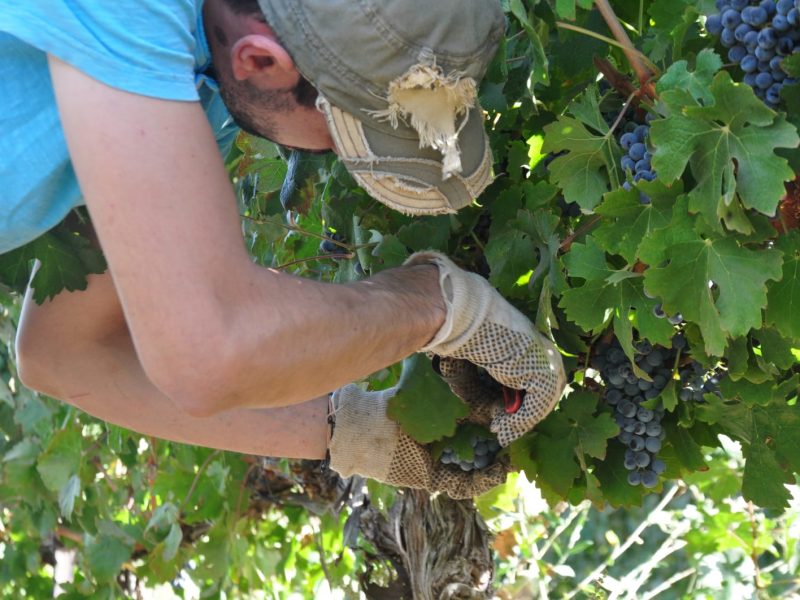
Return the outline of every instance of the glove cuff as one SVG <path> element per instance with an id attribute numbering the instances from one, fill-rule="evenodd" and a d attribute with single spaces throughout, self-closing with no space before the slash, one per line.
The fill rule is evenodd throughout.
<path id="1" fill-rule="evenodd" d="M 384 481 L 386 480 L 399 438 L 399 426 L 386 416 L 387 402 L 395 390 L 387 390 L 388 393 L 366 392 L 353 383 L 334 391 L 331 400 L 331 415 L 334 425 L 329 445 L 330 467 L 344 477 L 349 477 L 356 474 Z"/>
<path id="2" fill-rule="evenodd" d="M 439 283 L 446 309 L 445 322 L 432 339 L 421 351 L 444 355 L 451 355 L 470 339 L 483 322 L 491 306 L 493 288 L 479 275 L 465 271 L 459 267 L 443 254 L 432 251 L 416 252 L 405 261 L 404 265 L 431 264 L 437 266 L 439 273 Z"/>

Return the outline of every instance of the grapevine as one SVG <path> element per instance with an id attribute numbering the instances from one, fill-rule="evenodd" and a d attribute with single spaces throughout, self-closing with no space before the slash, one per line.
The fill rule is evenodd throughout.
<path id="1" fill-rule="evenodd" d="M 744 73 L 743 81 L 754 89 L 755 93 L 771 107 L 775 108 L 779 104 L 783 86 L 796 84 L 797 79 L 790 76 L 782 67 L 784 58 L 800 50 L 800 3 L 795 0 L 763 0 L 759 1 L 737 0 L 716 0 L 716 7 L 719 12 L 708 16 L 705 25 L 711 34 L 720 36 L 721 44 L 728 49 L 727 58 L 738 65 Z"/>
<path id="2" fill-rule="evenodd" d="M 800 466 L 800 411 L 798 399 L 800 344 L 800 86 L 798 2 L 786 0 L 697 2 L 689 0 L 599 1 L 511 0 L 503 3 L 508 26 L 498 52 L 478 90 L 493 158 L 493 182 L 475 202 L 453 214 L 414 218 L 390 210 L 366 194 L 334 155 L 289 156 L 269 142 L 241 135 L 226 162 L 238 195 L 245 244 L 256 264 L 325 282 L 345 285 L 402 265 L 413 252 L 435 249 L 482 276 L 556 343 L 566 366 L 568 386 L 557 407 L 531 431 L 500 451 L 488 430 L 479 433 L 436 411 L 445 399 L 429 380 L 420 380 L 417 402 L 398 423 L 411 438 L 422 438 L 429 424 L 442 434 L 430 446 L 437 467 L 480 475 L 481 464 L 503 460 L 515 474 L 477 505 L 503 520 L 518 498 L 523 473 L 551 507 L 624 508 L 650 514 L 662 492 L 685 504 L 687 491 L 706 494 L 695 510 L 721 514 L 712 528 L 702 519 L 683 537 L 685 566 L 695 574 L 674 584 L 674 597 L 714 597 L 720 590 L 701 588 L 699 574 L 721 543 L 709 531 L 736 531 L 724 542 L 746 547 L 735 559 L 762 569 L 780 550 L 768 532 L 752 529 L 790 507 Z M 87 276 L 106 267 L 80 227 L 88 218 L 81 212 L 36 242 L 0 257 L 0 297 L 6 309 L 0 357 L 0 596 L 52 597 L 51 549 L 70 549 L 78 555 L 79 575 L 67 588 L 69 597 L 118 597 L 134 576 L 151 587 L 191 578 L 206 596 L 250 594 L 270 581 L 279 594 L 319 598 L 324 581 L 350 591 L 391 580 L 403 570 L 359 535 L 359 526 L 399 512 L 392 501 L 408 496 L 372 482 L 352 485 L 357 501 L 333 518 L 319 498 L 340 498 L 318 481 L 297 497 L 294 465 L 154 441 L 101 423 L 73 408 L 23 389 L 16 378 L 11 330 L 19 318 L 19 293 L 25 289 L 34 258 L 43 264 L 34 281 L 36 302 L 86 285 Z M 550 596 L 605 594 L 592 572 L 565 556 L 537 571 L 554 583 Z M 531 596 L 509 564 L 525 552 L 513 550 L 500 561 L 496 578 L 515 597 Z M 743 597 L 788 597 L 797 591 L 770 580 L 767 571 Z M 394 364 L 360 384 L 381 391 L 396 385 L 402 368 Z M 511 549 L 536 536 L 506 523 L 505 541 Z M 252 481 L 264 482 L 260 502 L 250 502 Z M 578 547 L 602 544 L 603 532 Z M 558 575 L 568 563 L 577 577 Z M 638 555 L 631 573 L 645 563 Z M 608 513 L 591 512 L 600 523 Z M 661 583 L 676 574 L 660 572 Z"/>

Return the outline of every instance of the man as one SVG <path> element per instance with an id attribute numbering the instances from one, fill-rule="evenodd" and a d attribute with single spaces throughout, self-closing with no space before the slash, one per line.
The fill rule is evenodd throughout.
<path id="1" fill-rule="evenodd" d="M 348 386 L 333 397 L 334 428 L 330 442 L 328 393 L 422 349 L 483 366 L 501 383 L 528 391 L 521 410 L 513 415 L 495 414 L 492 425 L 505 445 L 526 431 L 552 408 L 563 386 L 560 359 L 551 345 L 485 283 L 432 252 L 413 257 L 406 266 L 351 285 L 327 285 L 260 268 L 250 261 L 242 244 L 236 203 L 215 141 L 231 140 L 214 88 L 217 80 L 225 103 L 242 127 L 286 146 L 318 151 L 332 149 L 369 193 L 393 208 L 416 214 L 451 212 L 472 201 L 490 180 L 491 158 L 474 92 L 503 32 L 503 14 L 494 0 L 372 2 L 345 0 L 185 0 L 178 2 L 122 0 L 101 8 L 94 1 L 49 2 L 0 8 L 0 40 L 4 62 L 0 92 L 13 105 L 1 147 L 4 162 L 0 180 L 7 191 L 2 252 L 44 231 L 85 200 L 110 270 L 92 278 L 85 292 L 63 294 L 39 307 L 26 297 L 17 345 L 20 375 L 25 384 L 71 403 L 96 416 L 157 437 L 263 455 L 323 458 L 330 447 L 332 465 L 345 474 L 357 472 L 396 483 L 469 495 L 487 487 L 463 476 L 456 488 L 439 485 L 426 450 L 414 446 L 410 460 L 405 438 L 385 416 L 386 393 L 378 398 Z M 363 465 L 363 452 L 352 454 L 349 441 L 359 436 L 380 464 Z M 411 465 L 423 475 L 399 480 L 394 472 Z"/>

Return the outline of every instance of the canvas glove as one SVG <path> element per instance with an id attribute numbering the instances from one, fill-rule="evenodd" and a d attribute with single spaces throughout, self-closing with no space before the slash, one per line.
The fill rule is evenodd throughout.
<path id="1" fill-rule="evenodd" d="M 432 264 L 438 266 L 440 284 L 447 311 L 445 323 L 423 350 L 440 356 L 466 360 L 485 369 L 494 380 L 513 390 L 525 390 L 521 406 L 511 414 L 499 407 L 495 409 L 490 428 L 496 434 L 501 445 L 505 446 L 531 429 L 551 411 L 559 399 L 565 385 L 565 377 L 561 358 L 553 343 L 535 330 L 530 320 L 509 303 L 481 276 L 460 269 L 444 255 L 436 252 L 420 252 L 413 255 L 406 261 L 405 265 Z"/>
<path id="2" fill-rule="evenodd" d="M 504 482 L 509 471 L 508 461 L 504 458 L 484 469 L 466 472 L 454 465 L 447 465 L 433 459 L 429 448 L 420 444 L 404 433 L 400 425 L 387 416 L 388 401 L 399 391 L 397 387 L 375 392 L 368 392 L 352 384 L 338 389 L 332 396 L 333 433 L 329 443 L 330 467 L 345 478 L 356 474 L 375 479 L 392 485 L 445 493 L 454 499 L 466 499 L 479 495 Z"/>

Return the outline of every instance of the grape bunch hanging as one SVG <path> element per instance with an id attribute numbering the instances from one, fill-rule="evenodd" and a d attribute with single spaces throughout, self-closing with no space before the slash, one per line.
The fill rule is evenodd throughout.
<path id="1" fill-rule="evenodd" d="M 706 28 L 710 34 L 720 37 L 721 44 L 728 49 L 728 58 L 739 65 L 744 73 L 743 81 L 754 89 L 756 95 L 772 108 L 776 108 L 779 103 L 783 86 L 797 83 L 796 79 L 789 76 L 781 67 L 785 57 L 800 51 L 800 0 L 765 0 L 759 1 L 737 0 L 716 0 L 716 6 L 719 12 L 708 16 L 706 22 Z"/>
<path id="2" fill-rule="evenodd" d="M 501 448 L 497 440 L 493 438 L 474 435 L 469 439 L 473 452 L 473 459 L 462 458 L 452 446 L 445 447 L 439 460 L 444 464 L 451 464 L 459 467 L 462 471 L 469 472 L 486 468 L 494 463 L 496 456 Z"/>
<path id="3" fill-rule="evenodd" d="M 598 345 L 593 363 L 605 385 L 604 401 L 614 410 L 614 418 L 621 430 L 617 438 L 625 447 L 624 467 L 628 470 L 628 484 L 654 488 L 658 483 L 659 476 L 665 471 L 666 465 L 658 456 L 665 435 L 662 424 L 666 412 L 657 400 L 673 376 L 673 370 L 676 363 L 680 363 L 677 372 L 678 399 L 688 402 L 704 402 L 704 395 L 710 393 L 719 394 L 719 374 L 716 370 L 708 371 L 696 361 L 686 355 L 687 345 L 683 334 L 677 334 L 673 339 L 671 348 L 655 346 L 644 340 L 635 345 L 637 367 L 647 374 L 648 379 L 637 376 L 617 340 Z M 654 401 L 659 403 L 653 408 L 649 408 Z"/>
<path id="4" fill-rule="evenodd" d="M 651 163 L 652 156 L 648 148 L 649 130 L 649 123 L 636 125 L 634 122 L 633 127 L 628 126 L 626 131 L 620 136 L 619 144 L 626 153 L 620 160 L 620 166 L 625 173 L 631 175 L 635 183 L 641 180 L 652 181 L 656 178 L 656 173 L 653 169 Z M 651 200 L 646 194 L 640 193 L 640 203 L 645 204 L 650 204 Z M 629 181 L 625 181 L 622 187 L 627 190 L 631 190 L 632 186 Z"/>

